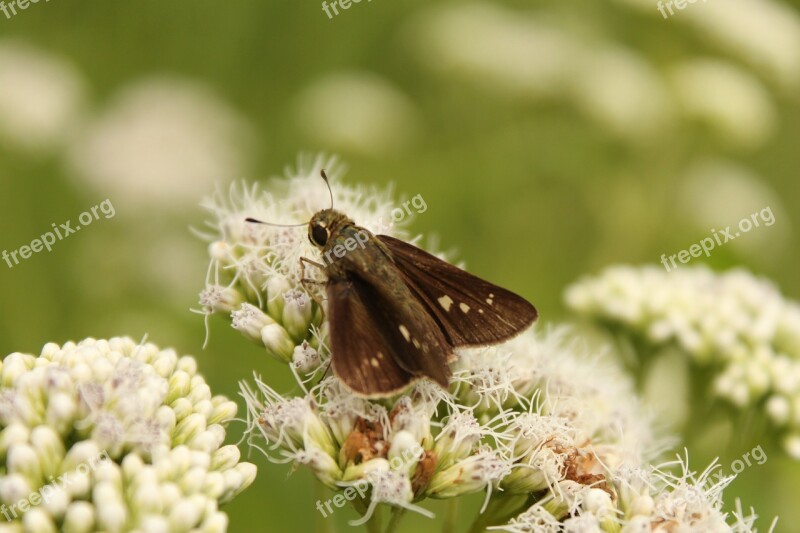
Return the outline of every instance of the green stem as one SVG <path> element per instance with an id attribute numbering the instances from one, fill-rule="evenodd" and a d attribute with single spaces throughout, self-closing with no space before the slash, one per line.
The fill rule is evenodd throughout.
<path id="1" fill-rule="evenodd" d="M 448 500 L 447 509 L 444 521 L 442 528 L 442 533 L 455 533 L 456 529 L 456 525 L 458 513 L 458 498 L 452 498 Z"/>
<path id="2" fill-rule="evenodd" d="M 405 513 L 405 509 L 398 507 L 392 507 L 391 517 L 389 523 L 386 528 L 385 533 L 395 533 L 400 522 Z"/>
<path id="3" fill-rule="evenodd" d="M 365 525 L 368 533 L 380 533 L 382 529 L 382 506 L 378 505 L 375 509 L 372 516 Z"/>
<path id="4" fill-rule="evenodd" d="M 315 529 L 317 533 L 334 533 L 335 529 L 333 521 L 328 517 L 319 514 L 316 519 L 316 524 Z M 315 491 L 318 498 L 317 502 L 322 502 L 326 501 L 329 494 L 326 487 L 321 483 L 314 483 L 316 489 Z"/>

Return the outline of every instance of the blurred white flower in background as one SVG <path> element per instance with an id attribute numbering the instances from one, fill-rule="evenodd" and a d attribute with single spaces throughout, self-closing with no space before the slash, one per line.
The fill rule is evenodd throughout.
<path id="1" fill-rule="evenodd" d="M 563 91 L 583 48 L 569 33 L 540 22 L 525 12 L 520 13 L 496 5 L 480 2 L 471 2 L 464 4 L 430 7 L 420 13 L 406 30 L 405 39 L 421 63 L 444 76 L 456 76 L 480 87 L 489 92 L 499 92 L 526 100 L 555 96 Z"/>
<path id="2" fill-rule="evenodd" d="M 590 116 L 613 133 L 624 136 L 635 141 L 643 136 L 651 136 L 663 132 L 673 121 L 673 97 L 666 88 L 661 74 L 639 53 L 627 48 L 606 46 L 596 50 L 586 51 L 572 76 L 571 89 L 575 104 Z"/>
<path id="3" fill-rule="evenodd" d="M 2 39 L 0 43 L 0 144 L 7 144 L 13 148 L 32 152 L 47 151 L 61 146 L 78 125 L 86 98 L 86 83 L 74 66 L 64 60 L 21 41 Z"/>
<path id="4" fill-rule="evenodd" d="M 698 2 L 689 6 L 674 17 L 677 21 L 683 19 L 695 27 L 697 37 L 707 39 L 726 51 L 742 59 L 767 79 L 784 89 L 789 96 L 796 96 L 800 83 L 800 14 L 789 5 L 771 0 L 726 0 L 721 2 Z"/>
<path id="5" fill-rule="evenodd" d="M 777 119 L 773 95 L 757 78 L 734 65 L 714 58 L 689 58 L 664 71 L 634 48 L 608 41 L 597 41 L 575 32 L 572 22 L 553 9 L 516 10 L 474 1 L 465 5 L 428 8 L 407 27 L 404 37 L 419 62 L 440 75 L 464 80 L 490 93 L 511 96 L 521 102 L 561 98 L 583 111 L 586 115 L 613 134 L 634 141 L 673 131 L 676 101 L 688 118 L 707 122 L 720 137 L 736 146 L 759 147 L 773 134 Z M 788 7 L 766 0 L 733 0 L 736 5 L 726 2 L 694 3 L 675 13 L 666 23 L 694 24 L 700 37 L 712 40 L 724 51 L 742 59 L 765 79 L 790 91 L 800 83 L 800 17 Z M 625 4 L 661 17 L 655 2 L 626 0 Z"/>
<path id="6" fill-rule="evenodd" d="M 525 103 L 544 98 L 563 98 L 573 103 L 591 118 L 612 132 L 633 139 L 660 132 L 671 124 L 672 101 L 659 72 L 638 52 L 606 43 L 600 45 L 582 39 L 553 13 L 530 11 L 517 11 L 489 4 L 473 2 L 465 5 L 429 8 L 406 29 L 406 41 L 413 43 L 413 50 L 421 63 L 443 76 L 456 76 L 488 92 L 511 96 Z"/>
<path id="7" fill-rule="evenodd" d="M 403 92 L 388 81 L 373 74 L 357 72 L 341 72 L 315 81 L 297 96 L 295 103 L 295 120 L 299 129 L 313 141 L 338 150 L 365 155 L 381 156 L 400 151 L 412 141 L 417 131 L 417 114 L 412 102 Z"/>
<path id="8" fill-rule="evenodd" d="M 750 73 L 730 63 L 712 59 L 705 58 L 691 60 L 675 65 L 669 72 L 669 77 L 683 110 L 686 115 L 707 125 L 720 137 L 733 145 L 747 148 L 760 146 L 773 134 L 777 120 L 777 115 L 772 96 L 764 85 Z"/>
<path id="9" fill-rule="evenodd" d="M 243 117 L 203 85 L 187 80 L 159 78 L 139 81 L 124 88 L 109 104 L 106 110 L 92 121 L 70 149 L 69 163 L 77 176 L 110 197 L 132 202 L 173 206 L 195 204 L 214 183 L 241 177 L 247 170 L 252 132 Z"/>
<path id="10" fill-rule="evenodd" d="M 680 214 L 698 228 L 698 240 L 709 235 L 712 229 L 719 231 L 730 225 L 733 231 L 739 231 L 736 225 L 742 220 L 767 208 L 771 210 L 774 220 L 769 226 L 765 225 L 771 217 L 759 218 L 761 224 L 724 245 L 748 254 L 749 260 L 763 264 L 778 261 L 781 253 L 790 245 L 792 224 L 789 213 L 780 197 L 765 179 L 738 163 L 716 159 L 698 160 L 687 169 L 678 189 L 678 202 Z"/>
<path id="11" fill-rule="evenodd" d="M 763 409 L 765 414 L 780 431 L 786 452 L 799 459 L 800 425 L 800 303 L 784 298 L 774 285 L 743 270 L 733 270 L 718 274 L 705 267 L 681 267 L 669 273 L 659 266 L 630 267 L 614 265 L 598 275 L 578 282 L 567 289 L 564 298 L 571 309 L 602 324 L 610 324 L 629 337 L 639 346 L 649 346 L 652 354 L 640 349 L 640 357 L 656 356 L 663 348 L 677 346 L 696 365 L 710 368 L 715 376 L 709 386 L 713 395 L 744 411 L 748 406 Z"/>
<path id="12" fill-rule="evenodd" d="M 616 0 L 621 4 L 636 9 L 642 13 L 657 18 L 667 24 L 685 24 L 694 27 L 693 35 L 712 43 L 722 51 L 741 59 L 764 78 L 784 89 L 787 95 L 796 97 L 800 76 L 800 14 L 791 4 L 772 0 L 747 0 L 699 1 L 685 4 L 684 10 L 673 7 L 674 14 L 665 19 L 659 10 L 657 0 Z"/>

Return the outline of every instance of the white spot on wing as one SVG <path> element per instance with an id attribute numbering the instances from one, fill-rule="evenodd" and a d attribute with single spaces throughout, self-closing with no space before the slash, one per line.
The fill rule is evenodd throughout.
<path id="1" fill-rule="evenodd" d="M 449 312 L 449 310 L 453 302 L 453 300 L 448 296 L 446 295 L 439 298 L 438 297 L 438 301 L 444 310 Z"/>
<path id="2" fill-rule="evenodd" d="M 494 298 L 490 297 L 486 299 L 486 303 L 489 305 L 492 305 L 493 303 L 493 299 Z"/>
<path id="3" fill-rule="evenodd" d="M 418 350 L 421 346 L 418 340 L 417 339 L 413 339 L 413 344 Z"/>
<path id="4" fill-rule="evenodd" d="M 399 330 L 407 342 L 410 342 L 410 333 L 408 329 L 403 325 L 399 325 Z"/>
<path id="5" fill-rule="evenodd" d="M 467 314 L 470 310 L 471 309 L 470 306 L 464 303 L 460 303 L 459 306 L 459 307 L 463 313 Z"/>
<path id="6" fill-rule="evenodd" d="M 376 368 L 380 367 L 379 366 L 379 362 L 378 359 L 375 358 L 371 358 L 371 365 Z"/>

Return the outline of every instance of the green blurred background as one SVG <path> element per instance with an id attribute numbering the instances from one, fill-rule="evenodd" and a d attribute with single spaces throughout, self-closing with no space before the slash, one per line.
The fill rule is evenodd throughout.
<path id="1" fill-rule="evenodd" d="M 776 281 L 788 298 L 800 297 L 798 236 L 800 139 L 800 3 L 771 0 L 717 0 L 689 6 L 666 20 L 648 0 L 459 2 L 364 0 L 329 20 L 318 2 L 105 1 L 68 3 L 55 0 L 0 20 L 0 249 L 13 250 L 108 198 L 117 212 L 12 268 L 0 262 L 0 353 L 36 352 L 48 341 L 129 335 L 196 355 L 213 391 L 237 397 L 238 382 L 258 371 L 284 391 L 292 387 L 288 371 L 248 344 L 222 320 L 212 320 L 210 343 L 203 351 L 203 317 L 192 313 L 207 270 L 206 244 L 188 229 L 201 228 L 205 216 L 198 204 L 219 185 L 238 179 L 265 181 L 296 162 L 299 152 L 338 154 L 348 166 L 347 183 L 393 184 L 401 196 L 423 195 L 430 209 L 413 220 L 412 231 L 436 236 L 441 249 L 454 249 L 473 271 L 519 292 L 536 303 L 545 322 L 568 319 L 561 297 L 566 284 L 612 263 L 658 263 L 662 253 L 673 254 L 717 230 L 770 205 L 777 221 L 715 251 L 708 261 L 717 270 L 741 264 Z M 228 506 L 232 531 L 311 531 L 315 520 L 315 484 L 304 470 L 287 477 L 288 467 L 271 465 L 254 453 L 260 472 L 255 485 Z M 792 531 L 799 520 L 800 467 L 767 442 L 768 462 L 744 471 L 725 494 L 757 509 L 762 529 L 778 513 L 778 531 Z M 692 466 L 701 468 L 719 454 L 724 466 L 751 448 L 693 439 Z M 410 516 L 403 531 L 435 530 L 424 518 Z M 482 500 L 477 495 L 463 504 L 465 524 Z M 340 531 L 354 514 L 347 509 L 335 517 Z M 233 424 L 230 439 L 239 438 L 244 425 Z"/>

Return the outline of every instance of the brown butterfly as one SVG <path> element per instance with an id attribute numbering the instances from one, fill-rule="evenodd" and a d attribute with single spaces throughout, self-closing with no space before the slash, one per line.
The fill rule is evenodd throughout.
<path id="1" fill-rule="evenodd" d="M 333 196 L 331 191 L 331 208 L 318 211 L 308 223 L 308 238 L 328 260 L 326 265 L 302 257 L 301 265 L 309 264 L 325 270 L 332 367 L 336 376 L 356 393 L 369 397 L 386 397 L 401 391 L 418 379 L 428 377 L 447 389 L 451 373 L 447 363 L 455 359 L 454 348 L 496 344 L 515 336 L 530 326 L 538 317 L 535 307 L 522 297 L 477 277 L 401 240 L 385 235 L 374 235 L 358 225 L 345 214 L 333 209 Z M 322 283 L 303 277 L 303 284 Z M 248 217 L 249 222 L 264 223 Z M 321 177 L 328 183 L 324 170 Z"/>

